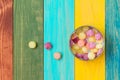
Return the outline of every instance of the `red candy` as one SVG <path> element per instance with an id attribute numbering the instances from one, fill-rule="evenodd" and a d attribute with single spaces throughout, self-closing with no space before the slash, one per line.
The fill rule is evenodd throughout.
<path id="1" fill-rule="evenodd" d="M 79 38 L 77 37 L 71 40 L 75 43 L 77 43 L 79 40 Z"/>
<path id="2" fill-rule="evenodd" d="M 45 48 L 49 50 L 50 48 L 51 50 L 52 46 L 50 42 L 48 42 L 44 45 L 45 47 Z"/>

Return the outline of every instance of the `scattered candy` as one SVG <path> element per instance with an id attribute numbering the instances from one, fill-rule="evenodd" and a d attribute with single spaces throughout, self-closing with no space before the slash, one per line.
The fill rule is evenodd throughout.
<path id="1" fill-rule="evenodd" d="M 36 48 L 37 45 L 35 41 L 30 41 L 28 45 L 30 49 L 31 48 Z"/>
<path id="2" fill-rule="evenodd" d="M 61 54 L 59 52 L 55 52 L 54 54 L 54 58 L 57 60 L 61 59 Z"/>
<path id="3" fill-rule="evenodd" d="M 46 49 L 50 50 L 52 47 L 51 43 L 49 42 L 48 42 L 44 45 Z"/>
<path id="4" fill-rule="evenodd" d="M 71 50 L 77 58 L 81 59 L 82 60 L 92 60 L 99 56 L 101 53 L 102 55 L 102 53 L 104 49 L 104 39 L 101 33 L 96 29 L 92 27 L 88 26 L 85 26 L 81 27 L 76 30 L 75 31 L 72 35 L 70 39 L 70 46 Z"/>

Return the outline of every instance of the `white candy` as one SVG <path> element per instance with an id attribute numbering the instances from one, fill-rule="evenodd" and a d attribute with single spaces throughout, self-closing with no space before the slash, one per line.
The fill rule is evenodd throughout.
<path id="1" fill-rule="evenodd" d="M 96 47 L 98 49 L 103 48 L 103 45 L 101 44 L 97 44 Z"/>
<path id="2" fill-rule="evenodd" d="M 85 53 L 89 52 L 87 51 L 89 50 L 85 47 L 82 47 L 82 51 Z"/>
<path id="3" fill-rule="evenodd" d="M 88 55 L 89 60 L 93 60 L 95 58 L 95 54 L 93 52 L 89 52 Z"/>
<path id="4" fill-rule="evenodd" d="M 34 41 L 30 41 L 28 45 L 30 49 L 31 48 L 36 48 L 36 42 Z"/>

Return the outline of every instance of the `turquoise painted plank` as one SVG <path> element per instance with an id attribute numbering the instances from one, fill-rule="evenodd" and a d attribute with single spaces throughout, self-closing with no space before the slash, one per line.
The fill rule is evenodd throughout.
<path id="1" fill-rule="evenodd" d="M 119 36 L 120 32 L 120 0 L 106 0 L 106 80 L 120 80 L 120 34 Z"/>
<path id="2" fill-rule="evenodd" d="M 74 58 L 69 48 L 69 39 L 71 34 L 74 30 L 74 0 L 44 0 L 44 43 L 49 42 L 51 42 L 53 46 L 53 48 L 49 51 L 45 49 L 44 50 L 44 80 L 74 80 Z M 60 60 L 55 60 L 53 56 L 54 52 L 61 52 L 62 56 L 62 59 Z"/>

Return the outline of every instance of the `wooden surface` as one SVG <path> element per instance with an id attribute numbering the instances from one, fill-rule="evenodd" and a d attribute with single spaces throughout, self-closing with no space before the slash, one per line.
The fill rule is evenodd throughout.
<path id="1" fill-rule="evenodd" d="M 105 0 L 75 0 L 75 28 L 77 28 L 82 25 L 89 25 L 93 26 L 102 32 L 104 36 L 105 30 Z M 98 58 L 92 61 L 82 61 L 76 58 L 75 59 L 75 80 L 105 80 L 105 53 Z"/>
<path id="2" fill-rule="evenodd" d="M 106 80 L 120 80 L 120 34 L 119 36 L 120 32 L 120 0 L 106 0 Z"/>
<path id="3" fill-rule="evenodd" d="M 73 55 L 70 51 L 69 46 L 69 41 L 71 33 L 74 31 L 74 0 L 56 0 L 58 1 L 52 0 L 44 0 L 44 43 L 49 42 L 51 42 L 53 46 L 53 48 L 49 51 L 45 49 L 44 50 L 44 80 L 74 80 L 74 59 Z M 60 60 L 55 60 L 53 56 L 54 52 L 60 52 L 62 55 L 62 59 Z"/>
<path id="4" fill-rule="evenodd" d="M 12 80 L 12 21 L 13 23 L 12 18 L 12 0 L 0 0 L 0 80 Z"/>
<path id="5" fill-rule="evenodd" d="M 43 0 L 14 0 L 14 80 L 43 80 L 43 48 Z M 29 41 L 36 41 L 37 43 L 37 48 L 33 49 L 30 49 L 28 46 Z"/>

